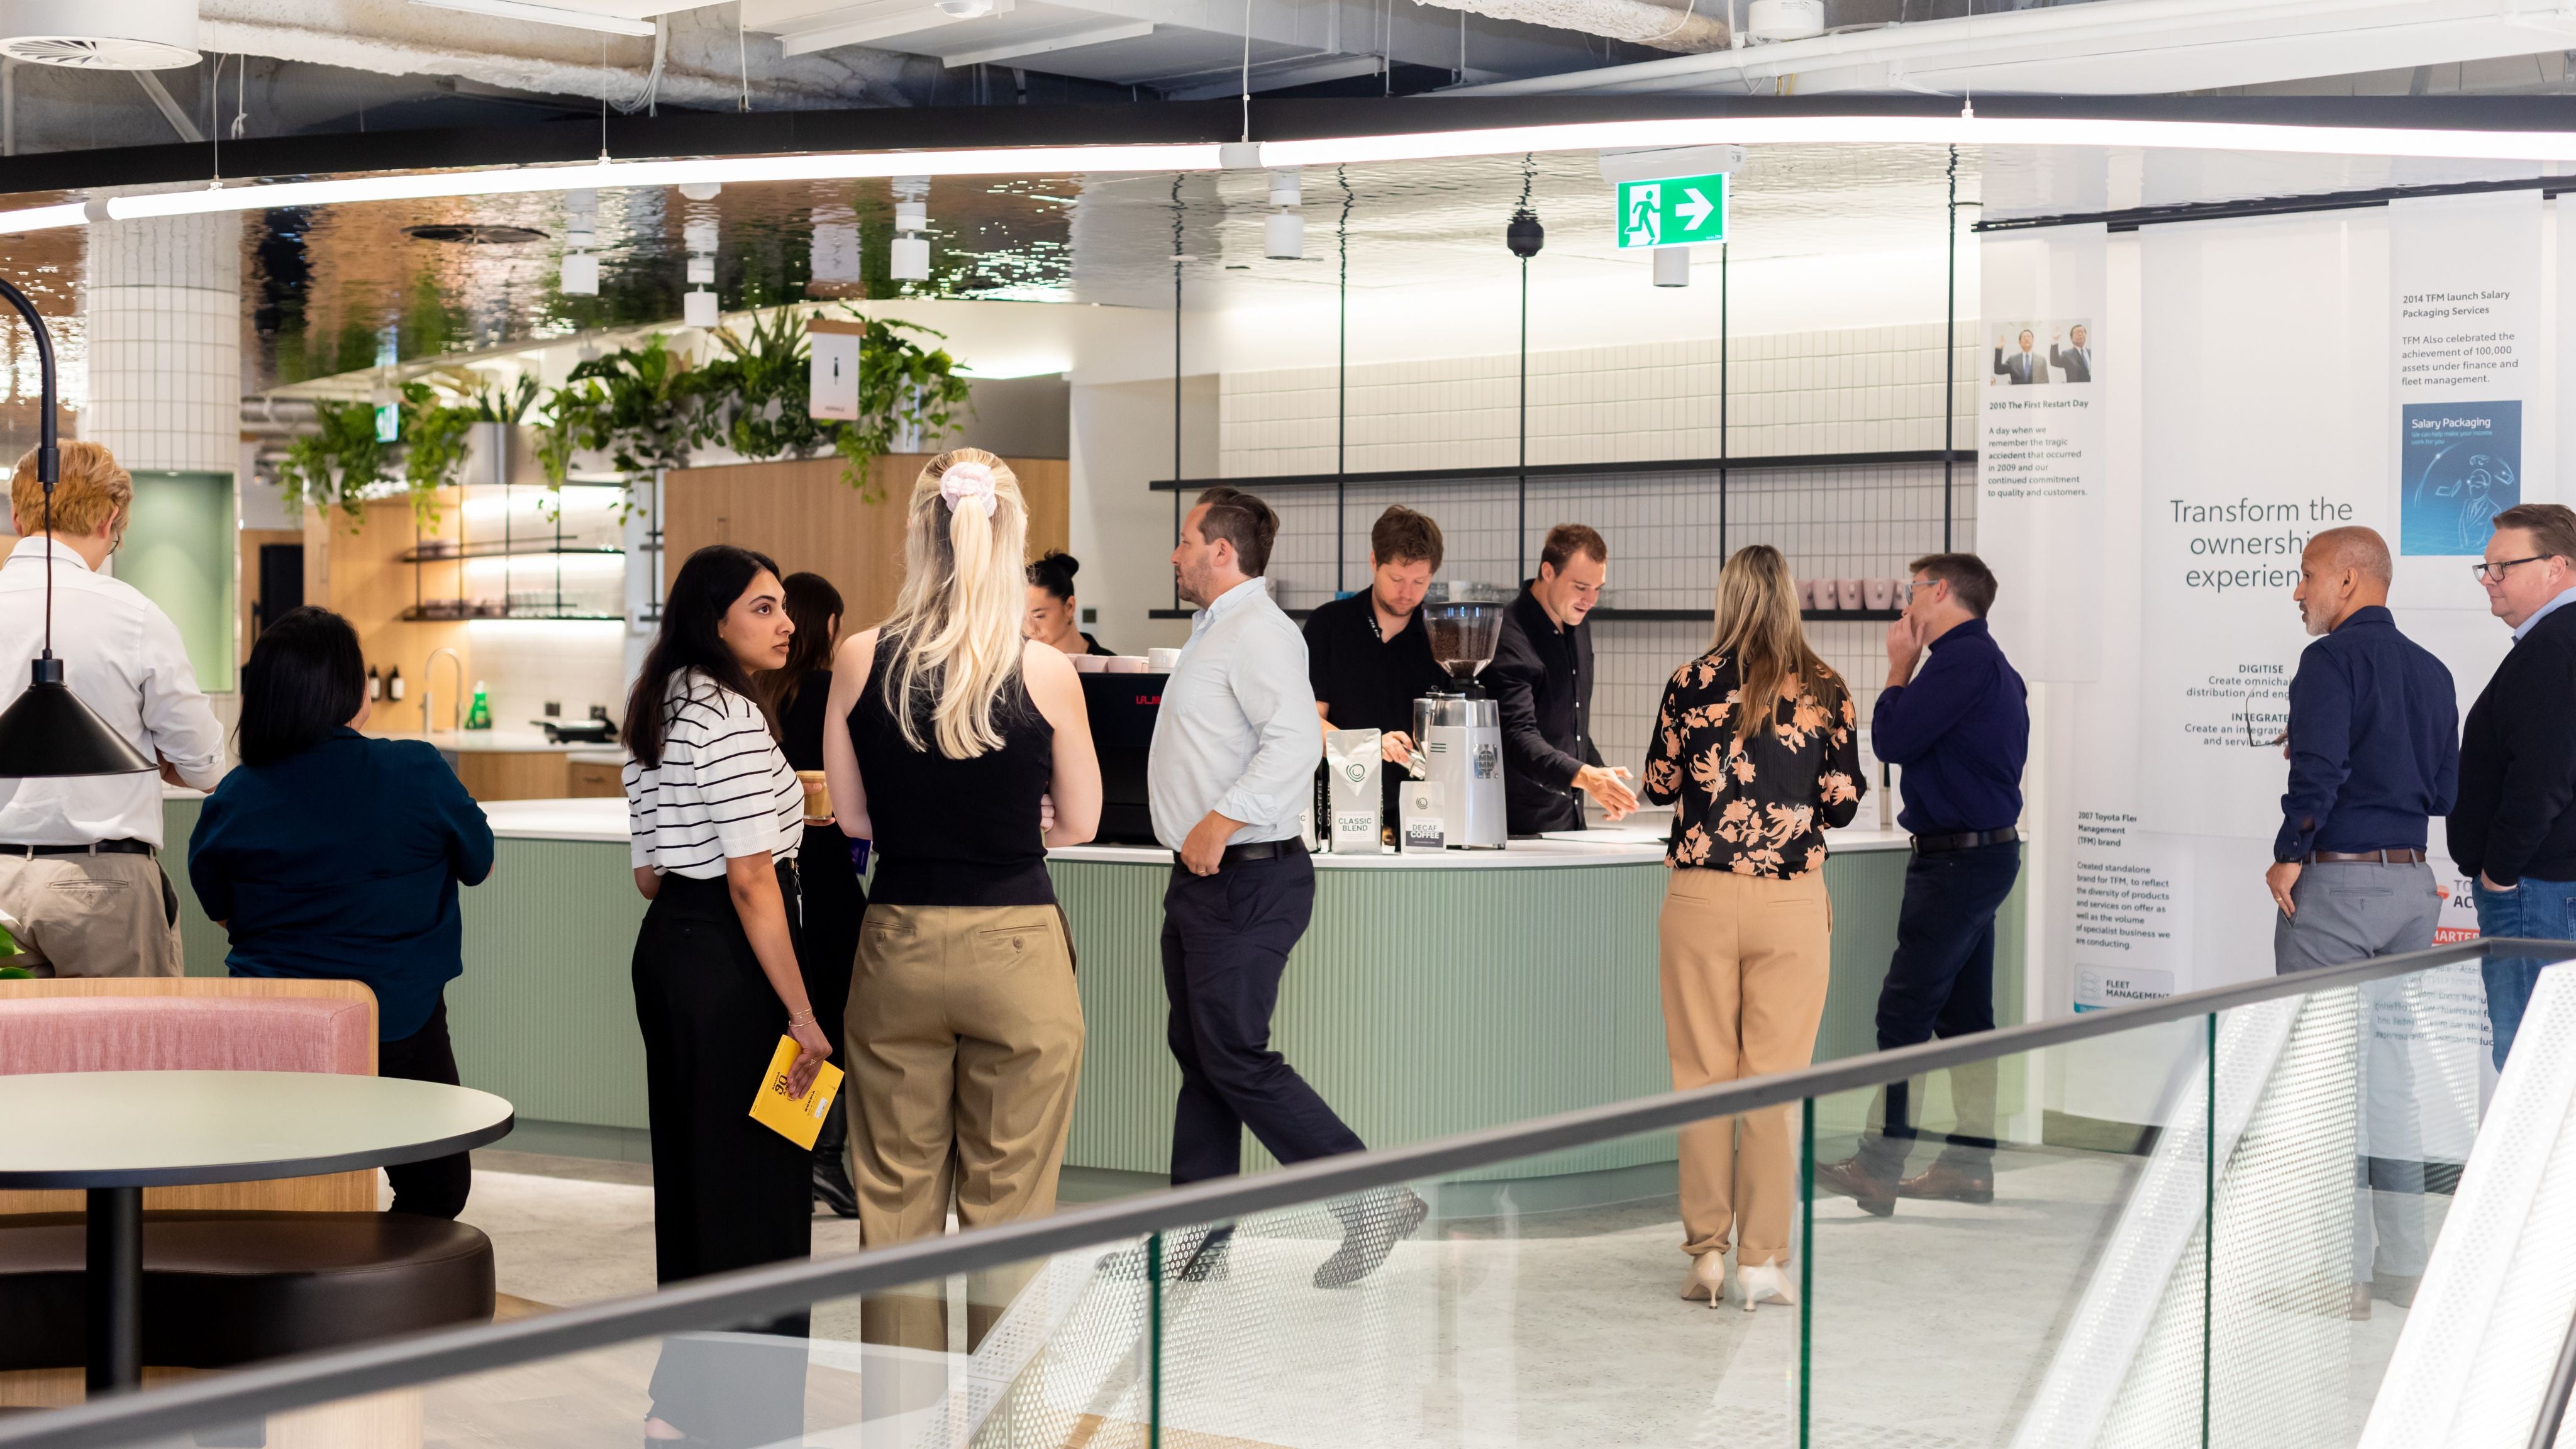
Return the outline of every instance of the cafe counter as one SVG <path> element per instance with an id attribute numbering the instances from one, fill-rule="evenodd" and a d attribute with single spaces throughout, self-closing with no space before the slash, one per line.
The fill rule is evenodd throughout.
<path id="1" fill-rule="evenodd" d="M 1274 1024 L 1274 1042 L 1371 1145 L 1395 1145 L 1669 1090 L 1656 964 L 1656 921 L 1666 875 L 1660 848 L 1645 831 L 1514 842 L 1504 851 L 1318 857 L 1314 920 L 1289 964 Z M 643 904 L 631 882 L 622 799 L 496 801 L 485 807 L 500 841 L 492 880 L 464 893 L 465 975 L 448 990 L 451 1028 L 465 1082 L 513 1100 L 520 1119 L 509 1148 L 641 1160 L 648 1155 L 642 1058 L 627 970 Z M 1049 867 L 1071 926 L 1088 1036 L 1067 1161 L 1073 1167 L 1143 1175 L 1164 1172 L 1178 1073 L 1165 1046 L 1159 939 L 1169 851 L 1102 844 L 1051 851 Z M 1874 1003 L 1891 948 L 1906 856 L 1901 833 L 1832 831 L 1825 874 L 1836 921 L 1819 1061 L 1874 1050 Z M 1480 1174 L 1527 1185 L 1515 1200 L 1536 1207 L 1551 1187 L 1568 1202 L 1670 1186 L 1672 1141 L 1661 1135 L 1574 1150 Z M 221 974 L 222 934 L 197 911 L 180 875 L 197 801 L 176 791 L 166 807 L 191 974 Z M 2022 1001 L 2017 890 L 1998 935 L 1998 1018 L 2015 1021 Z M 1247 1164 L 1270 1161 L 1248 1144 Z"/>

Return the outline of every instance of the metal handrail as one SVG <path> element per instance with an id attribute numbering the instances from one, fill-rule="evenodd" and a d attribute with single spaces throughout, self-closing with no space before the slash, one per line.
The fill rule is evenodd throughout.
<path id="1" fill-rule="evenodd" d="M 2552 1449 L 2558 1439 L 2572 1396 L 2576 1394 L 2576 1314 L 2572 1314 L 2528 1444 L 2528 1449 Z"/>
<path id="2" fill-rule="evenodd" d="M 2559 961 L 2576 956 L 2576 942 L 2505 938 L 2482 939 L 1949 1039 L 1790 1072 L 1581 1110 L 1413 1145 L 1315 1160 L 1256 1176 L 1226 1179 L 838 1258 L 787 1262 L 688 1281 L 645 1295 L 590 1304 L 505 1323 L 446 1329 L 286 1359 L 0 1423 L 0 1449 L 116 1449 L 210 1423 L 236 1422 L 319 1403 L 677 1332 L 764 1321 L 826 1299 L 862 1295 L 1147 1234 L 1200 1225 L 1886 1083 L 1958 1066 L 2496 955 Z"/>

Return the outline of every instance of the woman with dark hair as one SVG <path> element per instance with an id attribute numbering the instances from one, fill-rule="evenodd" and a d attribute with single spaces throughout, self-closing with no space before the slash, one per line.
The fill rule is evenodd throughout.
<path id="1" fill-rule="evenodd" d="M 232 976 L 346 979 L 363 982 L 376 994 L 379 1076 L 459 1084 L 443 1003 L 444 984 L 462 973 L 458 886 L 480 884 L 494 865 L 494 839 L 482 811 L 432 745 L 361 735 L 370 714 L 360 640 L 341 615 L 303 606 L 281 615 L 259 635 L 242 673 L 237 767 L 206 799 L 189 845 L 188 874 L 203 908 L 228 934 L 227 968 Z M 396 1211 L 453 1219 L 468 1201 L 471 1158 L 461 1154 L 388 1168 Z"/>
<path id="2" fill-rule="evenodd" d="M 851 844 L 830 815 L 807 815 L 797 859 L 802 897 L 800 957 L 809 1000 L 837 1058 L 844 1055 L 843 1021 L 866 896 Z M 820 574 L 797 572 L 783 580 L 786 612 L 795 629 L 785 666 L 758 676 L 762 697 L 779 723 L 781 747 L 790 766 L 809 781 L 825 769 L 822 742 L 843 604 L 839 591 Z M 847 1102 L 836 1101 L 815 1142 L 812 1164 L 813 1193 L 839 1217 L 856 1218 L 859 1209 L 844 1158 L 847 1139 Z"/>
<path id="3" fill-rule="evenodd" d="M 787 664 L 795 631 L 774 562 L 746 549 L 714 544 L 692 553 L 670 585 L 657 638 L 643 661 L 623 718 L 634 883 L 650 904 L 633 953 L 632 977 L 646 1057 L 658 1283 L 808 1256 L 813 1212 L 809 1153 L 747 1115 L 783 1033 L 802 1048 L 789 1069 L 789 1093 L 801 1097 L 832 1050 L 811 1009 L 796 951 L 797 857 L 803 833 L 802 789 L 778 744 L 752 678 Z M 804 1347 L 774 1351 L 732 1337 L 670 1341 L 653 1374 L 646 1438 L 662 1442 L 764 1444 L 802 1432 Z M 809 1315 L 798 1311 L 755 1330 L 802 1340 Z"/>
<path id="4" fill-rule="evenodd" d="M 1114 652 L 1077 627 L 1079 612 L 1072 582 L 1079 568 L 1078 559 L 1058 549 L 1027 566 L 1027 609 L 1021 630 L 1024 638 L 1050 645 L 1066 655 L 1114 656 Z"/>

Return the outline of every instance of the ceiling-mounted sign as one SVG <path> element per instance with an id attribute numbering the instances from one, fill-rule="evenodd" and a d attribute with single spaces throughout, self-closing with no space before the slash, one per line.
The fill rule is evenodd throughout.
<path id="1" fill-rule="evenodd" d="M 1718 242 L 1725 238 L 1728 189 L 1726 174 L 1618 182 L 1618 246 L 1622 249 L 1647 248 Z"/>
<path id="2" fill-rule="evenodd" d="M 859 365 L 864 322 L 819 318 L 808 319 L 810 345 L 809 416 L 818 420 L 856 420 L 859 416 Z"/>

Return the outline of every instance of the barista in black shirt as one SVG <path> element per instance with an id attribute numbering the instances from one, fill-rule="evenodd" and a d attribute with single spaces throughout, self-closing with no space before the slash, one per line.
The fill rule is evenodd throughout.
<path id="1" fill-rule="evenodd" d="M 1078 559 L 1058 549 L 1027 565 L 1028 602 L 1023 624 L 1023 637 L 1046 643 L 1070 657 L 1079 655 L 1114 656 L 1116 652 L 1076 626 L 1080 613 L 1072 584 L 1079 567 Z"/>
<path id="2" fill-rule="evenodd" d="M 1388 508 L 1371 528 L 1371 583 L 1369 589 L 1315 608 L 1304 626 L 1312 688 L 1326 729 L 1380 729 L 1382 760 L 1382 826 L 1394 826 L 1405 761 L 1412 753 L 1413 701 L 1443 685 L 1449 676 L 1431 653 L 1420 605 L 1444 555 L 1440 528 L 1427 516 L 1400 505 Z"/>
<path id="3" fill-rule="evenodd" d="M 1571 523 L 1555 525 L 1546 535 L 1537 572 L 1506 611 L 1494 658 L 1479 677 L 1499 706 L 1508 832 L 1515 837 L 1587 828 L 1582 795 L 1590 795 L 1611 823 L 1637 808 L 1629 770 L 1604 766 L 1592 735 L 1589 711 L 1594 677 L 1594 652 L 1585 620 L 1607 584 L 1607 544 L 1595 529 Z"/>

